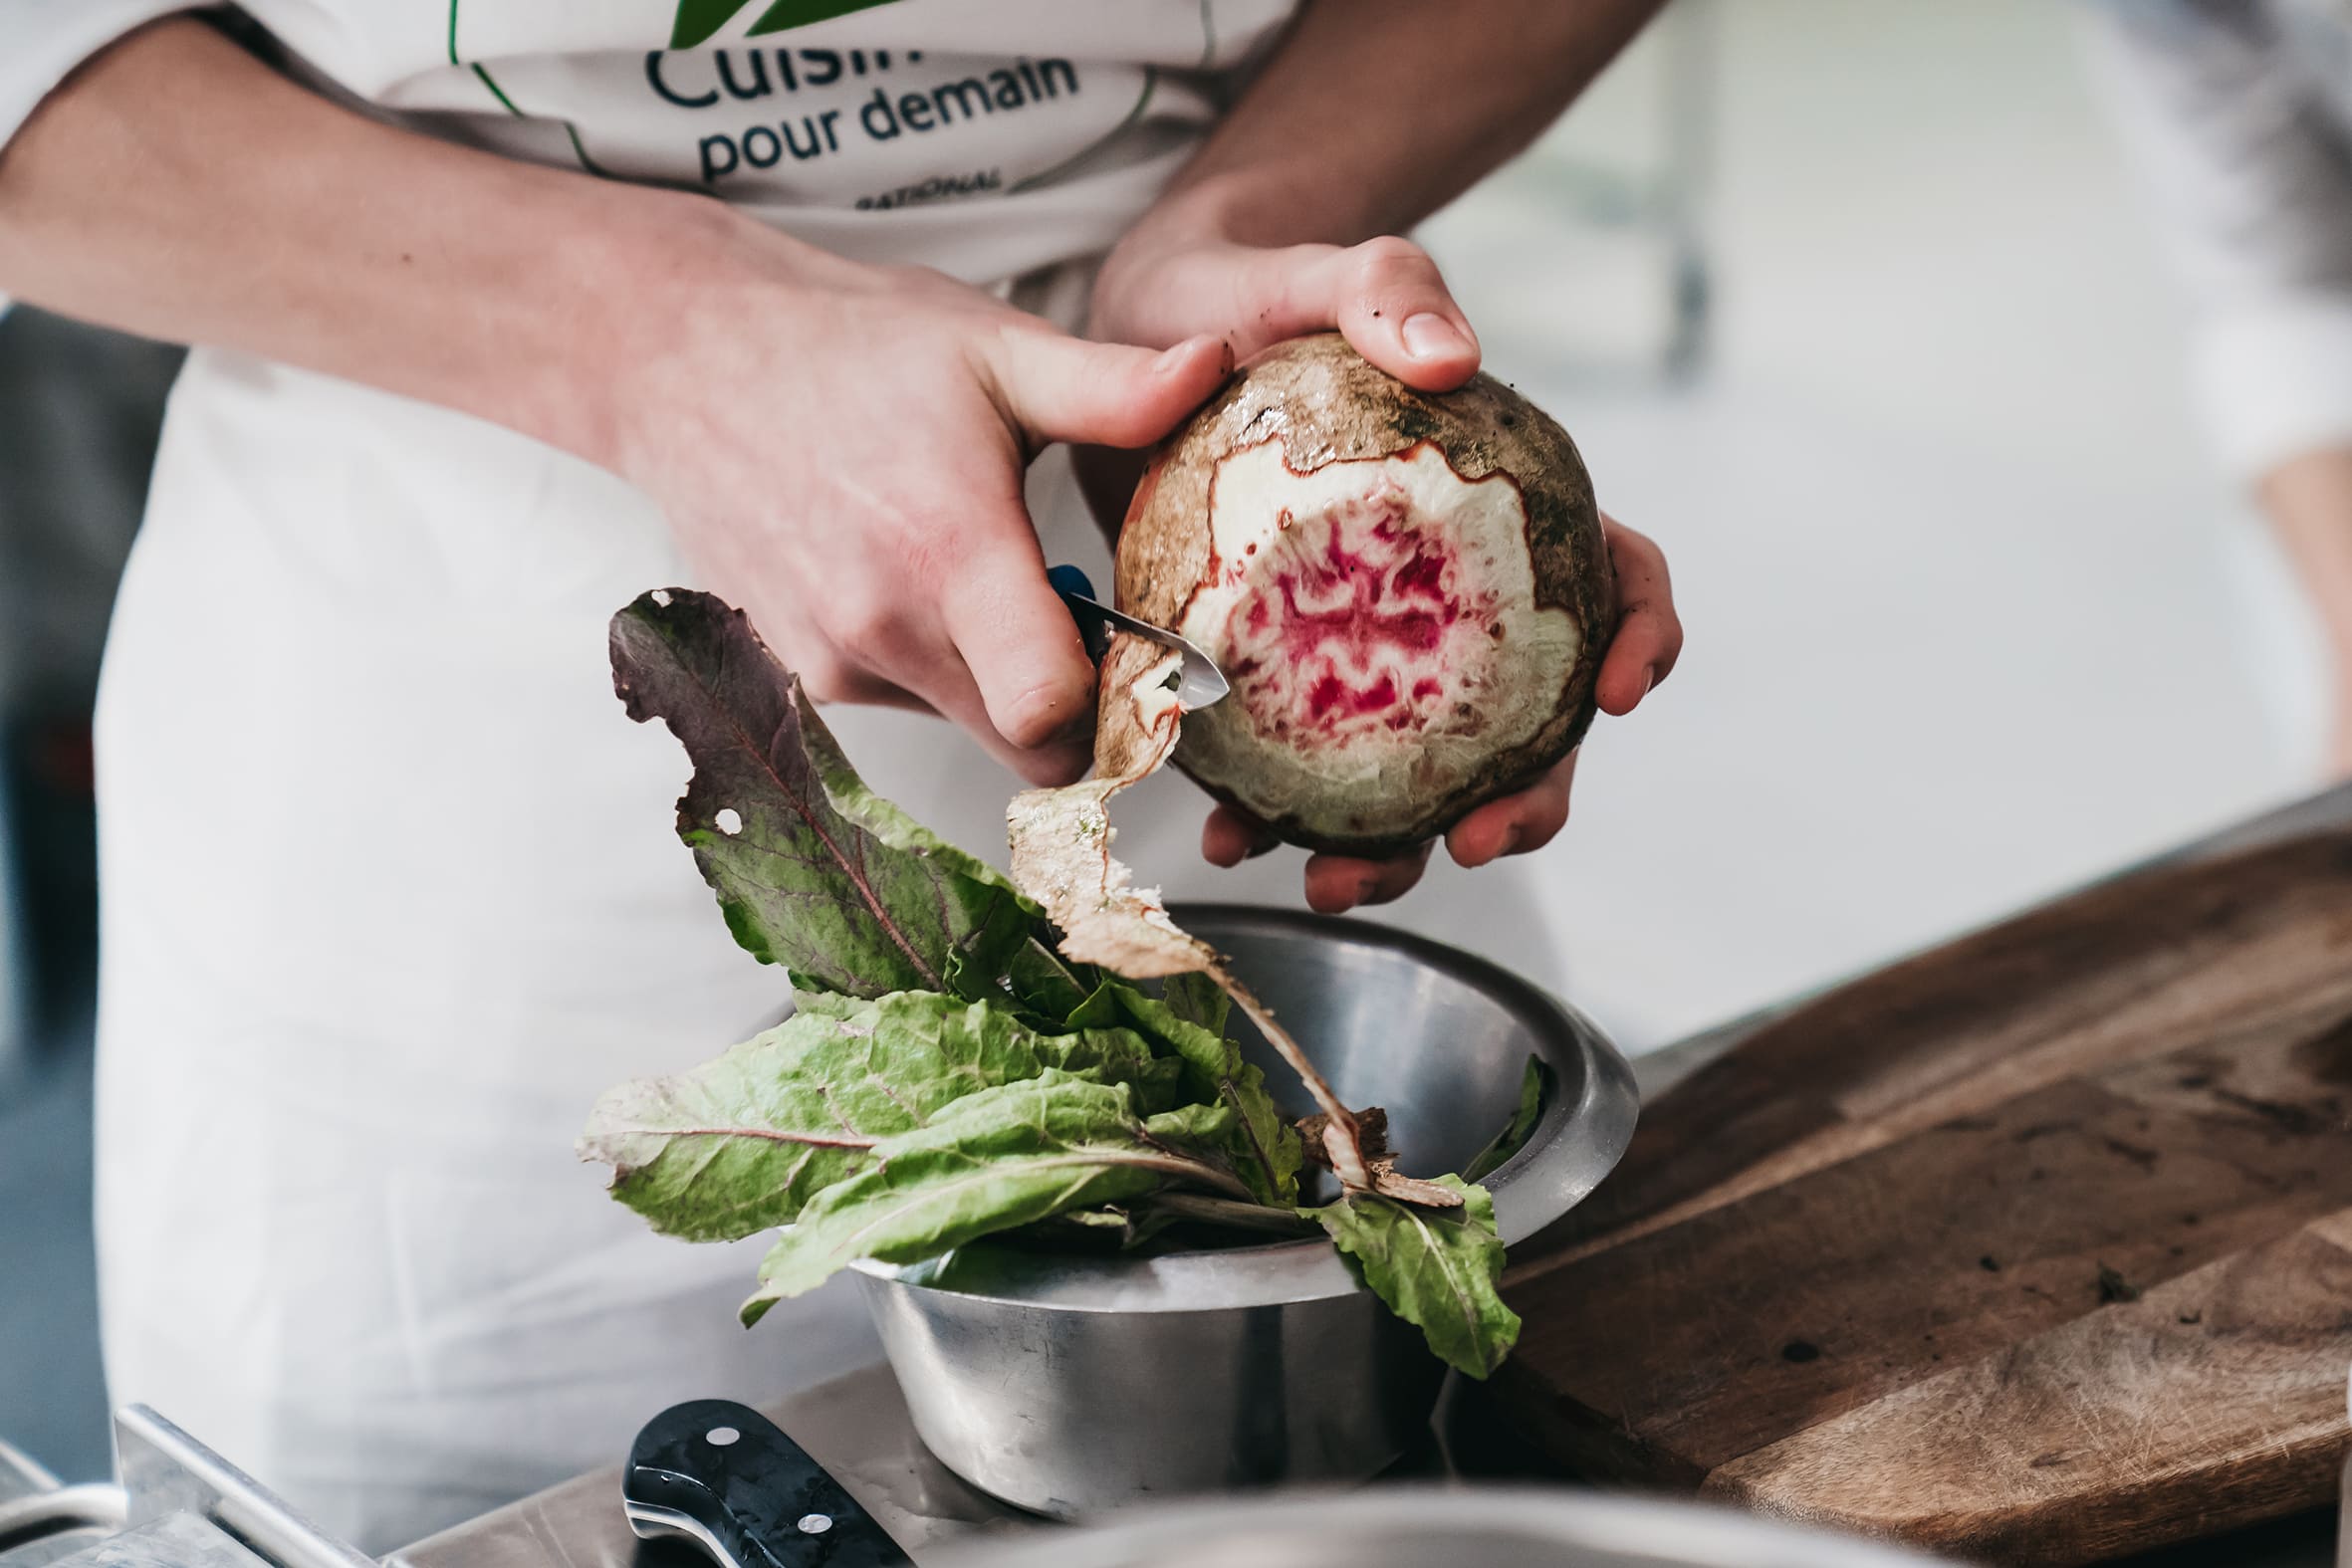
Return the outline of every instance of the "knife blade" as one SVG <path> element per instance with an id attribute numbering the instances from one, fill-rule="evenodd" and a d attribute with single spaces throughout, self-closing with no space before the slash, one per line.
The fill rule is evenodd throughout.
<path id="1" fill-rule="evenodd" d="M 1223 700 L 1231 691 L 1228 681 L 1210 657 L 1187 639 L 1111 608 L 1094 598 L 1090 582 L 1077 567 L 1064 564 L 1051 567 L 1047 576 L 1077 622 L 1089 656 L 1099 664 L 1112 630 L 1124 630 L 1175 650 L 1183 655 L 1182 676 L 1178 694 L 1182 706 L 1187 712 L 1205 708 Z"/>
<path id="2" fill-rule="evenodd" d="M 723 1568 L 905 1568 L 913 1561 L 823 1465 L 761 1414 L 736 1402 L 715 1399 L 688 1402 L 663 1411 L 642 1429 L 633 1443 L 622 1480 L 623 1509 L 633 1531 L 642 1538 L 679 1537 L 698 1546 Z"/>

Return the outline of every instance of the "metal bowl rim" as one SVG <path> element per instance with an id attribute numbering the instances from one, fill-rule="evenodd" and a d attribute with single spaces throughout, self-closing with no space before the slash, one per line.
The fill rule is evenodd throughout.
<path id="1" fill-rule="evenodd" d="M 1174 1535 L 1198 1542 L 1207 1556 L 1242 1531 L 1327 1531 L 1336 1524 L 1366 1539 L 1400 1528 L 1439 1533 L 1468 1546 L 1501 1532 L 1561 1547 L 1596 1549 L 1694 1568 L 1748 1568 L 1759 1563 L 1804 1563 L 1810 1568 L 1931 1568 L 1945 1559 L 1923 1556 L 1914 1549 L 1866 1537 L 1828 1533 L 1799 1521 L 1770 1519 L 1715 1501 L 1506 1482 L 1466 1485 L 1420 1482 L 1367 1488 L 1296 1488 L 1272 1496 L 1169 1501 L 1076 1529 L 977 1541 L 942 1561 L 965 1568 L 1120 1568 L 1168 1560 L 1166 1544 Z"/>
<path id="2" fill-rule="evenodd" d="M 1552 1224 L 1592 1191 L 1620 1159 L 1632 1135 L 1640 1101 L 1629 1064 L 1600 1027 L 1578 1008 L 1501 966 L 1430 938 L 1372 921 L 1262 905 L 1185 902 L 1171 907 L 1180 924 L 1225 930 L 1253 926 L 1289 934 L 1303 932 L 1392 953 L 1462 981 L 1529 1022 L 1538 1040 L 1580 1060 L 1582 1093 L 1573 1101 L 1555 1095 L 1524 1148 L 1483 1181 L 1495 1201 L 1498 1232 L 1508 1248 Z M 984 1255 L 990 1267 L 985 1289 L 933 1284 L 941 1259 L 903 1266 L 863 1258 L 850 1264 L 868 1288 L 895 1286 L 946 1290 L 972 1300 L 1054 1311 L 1186 1312 L 1286 1304 L 1350 1295 L 1363 1290 L 1337 1250 L 1324 1238 L 1303 1239 L 1140 1257 L 1052 1255 L 981 1243 L 962 1250 Z"/>

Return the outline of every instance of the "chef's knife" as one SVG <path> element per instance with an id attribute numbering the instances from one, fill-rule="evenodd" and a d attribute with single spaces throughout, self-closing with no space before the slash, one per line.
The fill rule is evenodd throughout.
<path id="1" fill-rule="evenodd" d="M 1049 568 L 1049 579 L 1076 619 L 1089 656 L 1099 663 L 1112 630 L 1124 630 L 1182 653 L 1183 657 L 1180 703 L 1187 712 L 1207 707 L 1227 697 L 1231 687 L 1212 659 L 1194 644 L 1175 633 L 1121 613 L 1095 599 L 1090 582 L 1077 567 L 1064 564 Z"/>
<path id="2" fill-rule="evenodd" d="M 904 1568 L 913 1561 L 816 1459 L 755 1410 L 726 1400 L 699 1400 L 669 1408 L 646 1425 L 633 1444 L 622 1484 L 624 1511 L 639 1537 L 678 1536 L 698 1545 L 722 1568 Z"/>

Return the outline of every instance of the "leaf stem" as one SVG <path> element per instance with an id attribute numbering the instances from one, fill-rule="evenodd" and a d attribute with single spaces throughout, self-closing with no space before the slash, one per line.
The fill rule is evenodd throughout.
<path id="1" fill-rule="evenodd" d="M 879 1140 L 858 1135 L 836 1136 L 755 1127 L 691 1127 L 685 1128 L 630 1126 L 616 1126 L 599 1130 L 603 1136 L 642 1134 L 669 1137 L 742 1137 L 782 1143 L 828 1148 L 871 1149 Z"/>
<path id="2" fill-rule="evenodd" d="M 1294 1212 L 1253 1202 L 1245 1203 L 1181 1193 L 1162 1193 L 1148 1200 L 1153 1208 L 1173 1218 L 1205 1224 L 1294 1234 L 1316 1234 L 1321 1228 Z"/>
<path id="3" fill-rule="evenodd" d="M 1157 1154 L 1126 1156 L 1105 1155 L 1107 1163 L 1127 1164 L 1160 1171 L 1229 1193 L 1242 1204 L 1256 1206 L 1255 1195 L 1240 1178 L 1205 1162 L 1170 1152 L 1147 1137 L 1143 1140 L 1162 1152 Z"/>
<path id="4" fill-rule="evenodd" d="M 1335 1172 L 1346 1186 L 1369 1189 L 1373 1181 L 1361 1151 L 1358 1122 L 1293 1036 L 1277 1022 L 1272 1011 L 1219 962 L 1206 970 L 1216 980 L 1298 1077 L 1326 1119 L 1325 1146 Z"/>

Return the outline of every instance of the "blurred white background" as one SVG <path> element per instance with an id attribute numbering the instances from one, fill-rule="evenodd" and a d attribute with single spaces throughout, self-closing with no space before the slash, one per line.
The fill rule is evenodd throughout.
<path id="1" fill-rule="evenodd" d="M 1559 417 L 1580 443 L 1605 508 L 1659 538 L 1669 553 L 1691 644 L 1676 676 L 1631 720 L 1600 722 L 1578 777 L 1575 820 L 1545 863 L 1570 947 L 1577 998 L 1637 1046 L 1652 1045 L 1981 922 L 2311 784 L 2297 602 L 2209 468 L 2188 414 L 2178 306 L 2076 49 L 2070 8 L 2027 0 L 1740 0 L 1672 12 L 1532 153 L 1434 221 L 1423 233 L 1481 331 L 1490 366 Z M 1668 385 L 1652 368 L 1670 317 L 1669 250 L 1652 228 L 1598 226 L 1565 196 L 1667 163 L 1678 49 L 1699 50 L 1711 176 L 1700 211 L 1716 297 L 1710 357 L 1688 386 Z"/>

